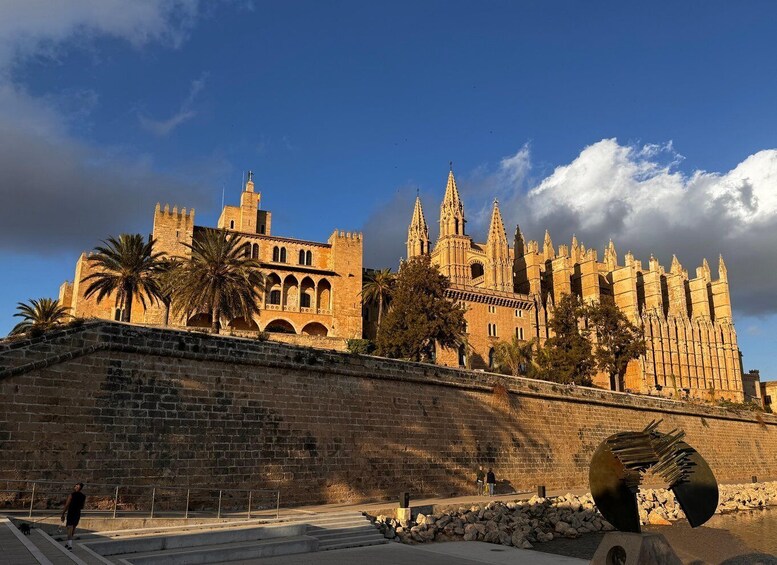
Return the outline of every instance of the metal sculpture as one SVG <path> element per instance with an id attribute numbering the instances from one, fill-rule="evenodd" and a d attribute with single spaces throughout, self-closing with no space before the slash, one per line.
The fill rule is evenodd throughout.
<path id="1" fill-rule="evenodd" d="M 591 493 L 600 512 L 619 531 L 640 533 L 639 510 L 636 495 L 643 478 L 648 471 L 662 478 L 673 492 L 691 526 L 696 527 L 706 522 L 714 513 L 718 503 L 718 485 L 710 467 L 697 451 L 683 441 L 684 431 L 674 430 L 666 434 L 656 430 L 660 421 L 653 421 L 642 431 L 617 433 L 607 438 L 597 449 L 592 458 L 589 473 Z"/>

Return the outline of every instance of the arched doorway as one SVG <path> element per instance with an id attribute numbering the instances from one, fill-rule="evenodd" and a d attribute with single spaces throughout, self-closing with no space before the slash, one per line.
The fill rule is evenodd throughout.
<path id="1" fill-rule="evenodd" d="M 278 306 L 274 309 L 280 309 L 281 301 L 281 281 L 279 275 L 272 273 L 266 277 L 265 292 L 265 301 L 266 305 Z"/>
<path id="2" fill-rule="evenodd" d="M 311 322 L 306 325 L 302 329 L 301 333 L 307 335 L 324 337 L 328 335 L 328 330 L 323 324 L 316 322 Z"/>
<path id="3" fill-rule="evenodd" d="M 276 333 L 297 334 L 292 324 L 285 320 L 281 319 L 277 319 L 270 322 L 266 325 L 264 329 L 267 332 Z"/>
<path id="4" fill-rule="evenodd" d="M 196 328 L 211 328 L 211 318 L 210 314 L 204 313 L 200 313 L 190 317 L 187 321 L 186 326 Z"/>
<path id="5" fill-rule="evenodd" d="M 318 284 L 317 291 L 317 304 L 319 310 L 331 310 L 331 291 L 332 293 L 331 285 L 327 279 L 321 279 Z"/>
<path id="6" fill-rule="evenodd" d="M 292 275 L 288 275 L 284 280 L 283 289 L 283 304 L 284 308 L 295 309 L 299 306 L 298 302 L 299 298 L 299 284 L 296 278 Z"/>
<path id="7" fill-rule="evenodd" d="M 251 319 L 247 320 L 241 316 L 230 321 L 231 322 L 227 325 L 231 328 L 236 330 L 251 331 L 258 331 L 259 327 L 255 321 Z"/>

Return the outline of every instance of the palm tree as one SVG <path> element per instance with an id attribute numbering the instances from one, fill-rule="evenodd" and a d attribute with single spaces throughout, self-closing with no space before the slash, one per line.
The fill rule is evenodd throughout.
<path id="1" fill-rule="evenodd" d="M 169 326 L 169 315 L 177 281 L 182 271 L 183 261 L 177 257 L 166 257 L 159 261 L 155 271 L 155 275 L 157 279 L 160 290 L 159 300 L 164 304 L 164 325 Z"/>
<path id="2" fill-rule="evenodd" d="M 390 301 L 392 292 L 396 278 L 396 274 L 392 273 L 390 269 L 377 270 L 367 274 L 363 286 L 362 293 L 363 299 L 367 302 L 371 303 L 378 302 L 378 308 L 377 330 L 379 331 L 381 323 L 384 306 Z"/>
<path id="3" fill-rule="evenodd" d="M 191 258 L 182 267 L 176 279 L 173 297 L 173 310 L 175 314 L 185 313 L 187 317 L 197 312 L 206 312 L 210 315 L 212 332 L 219 333 L 221 316 L 231 318 L 242 317 L 249 321 L 259 310 L 259 289 L 263 282 L 263 276 L 259 271 L 260 263 L 245 254 L 244 248 L 236 233 L 227 234 L 224 230 L 207 230 L 197 234 L 191 244 L 185 244 L 191 251 Z"/>
<path id="4" fill-rule="evenodd" d="M 535 340 L 523 341 L 514 336 L 511 341 L 502 341 L 496 344 L 494 351 L 497 363 L 501 366 L 509 369 L 511 374 L 515 376 L 526 375 L 531 375 L 536 367 L 536 363 L 534 359 L 535 350 L 534 352 Z"/>
<path id="5" fill-rule="evenodd" d="M 110 237 L 95 249 L 96 253 L 89 258 L 97 265 L 98 271 L 84 278 L 82 282 L 92 281 L 86 290 L 85 298 L 96 294 L 98 304 L 107 296 L 117 292 L 117 302 L 122 308 L 122 321 L 130 323 L 132 306 L 135 295 L 139 298 L 144 308 L 146 308 L 146 300 L 155 301 L 160 298 L 161 292 L 158 279 L 155 275 L 164 253 L 155 253 L 153 249 L 156 242 L 150 235 L 145 243 L 141 234 L 121 234 L 118 238 Z"/>
<path id="6" fill-rule="evenodd" d="M 36 330 L 45 330 L 49 329 L 55 325 L 60 324 L 69 317 L 68 308 L 59 304 L 58 300 L 49 298 L 42 298 L 38 299 L 30 299 L 27 304 L 20 302 L 17 305 L 17 313 L 13 315 L 24 319 L 14 327 L 8 335 L 18 335 Z"/>

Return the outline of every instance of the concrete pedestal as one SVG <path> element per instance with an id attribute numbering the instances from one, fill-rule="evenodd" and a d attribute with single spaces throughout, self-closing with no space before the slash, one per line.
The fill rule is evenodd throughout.
<path id="1" fill-rule="evenodd" d="M 663 535 L 654 533 L 648 534 L 642 534 L 618 532 L 610 532 L 605 535 L 591 561 L 591 565 L 682 565 L 682 561 L 677 556 Z"/>

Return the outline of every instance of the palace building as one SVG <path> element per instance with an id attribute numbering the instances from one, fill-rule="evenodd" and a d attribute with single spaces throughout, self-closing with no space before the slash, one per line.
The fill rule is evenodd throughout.
<path id="1" fill-rule="evenodd" d="M 272 213 L 261 209 L 261 194 L 255 191 L 253 176 L 250 172 L 238 206 L 224 206 L 217 224 L 218 228 L 239 234 L 246 253 L 260 261 L 265 283 L 261 293 L 260 313 L 251 321 L 240 318 L 226 321 L 225 333 L 254 335 L 261 331 L 317 337 L 358 338 L 362 335 L 361 299 L 362 275 L 362 234 L 335 230 L 325 243 L 272 235 Z M 173 257 L 187 258 L 191 252 L 184 244 L 190 244 L 201 230 L 211 229 L 195 225 L 195 211 L 157 205 L 154 212 L 152 237 L 156 240 L 155 250 Z M 88 253 L 82 253 L 76 264 L 74 281 L 61 284 L 59 296 L 60 303 L 68 307 L 72 316 L 120 319 L 121 313 L 115 299 L 104 299 L 99 305 L 94 296 L 87 299 L 84 295 L 88 284 L 81 281 L 96 269 Z M 132 311 L 132 323 L 165 324 L 165 307 L 161 304 L 147 304 L 145 309 L 136 297 Z M 171 326 L 194 328 L 209 328 L 209 315 L 200 314 L 187 319 L 169 320 Z"/>
<path id="2" fill-rule="evenodd" d="M 692 278 L 675 257 L 668 272 L 652 256 L 645 267 L 628 252 L 621 263 L 611 240 L 600 263 L 595 249 L 588 249 L 573 237 L 570 246 L 560 245 L 557 252 L 547 231 L 541 251 L 537 241 L 526 241 L 518 226 L 510 248 L 497 200 L 494 204 L 486 243 L 476 243 L 466 234 L 464 209 L 451 169 L 440 211 L 440 233 L 433 248 L 429 242 L 428 227 L 419 197 L 416 201 L 408 233 L 407 257 L 429 254 L 433 263 L 450 279 L 449 297 L 462 303 L 466 308 L 467 342 L 456 351 L 443 349 L 437 353 L 437 363 L 485 370 L 494 366 L 494 348 L 497 342 L 517 338 L 523 340 L 537 339 L 540 344 L 549 337 L 547 322 L 553 311 L 554 304 L 564 293 L 575 293 L 585 301 L 598 301 L 603 296 L 612 296 L 616 304 L 632 323 L 645 330 L 647 355 L 630 363 L 623 381 L 614 387 L 636 392 L 702 398 L 722 398 L 739 401 L 743 399 L 742 372 L 736 334 L 733 322 L 726 268 L 721 256 L 717 279 L 713 279 L 706 259 Z M 596 385 L 611 389 L 608 376 L 600 374 L 593 379 Z"/>

